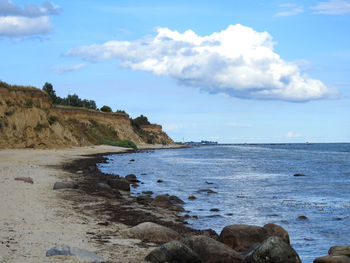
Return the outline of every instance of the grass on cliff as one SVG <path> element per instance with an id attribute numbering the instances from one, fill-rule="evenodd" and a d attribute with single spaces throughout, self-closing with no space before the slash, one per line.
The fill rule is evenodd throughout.
<path id="1" fill-rule="evenodd" d="M 137 145 L 133 142 L 129 140 L 112 141 L 105 140 L 101 140 L 100 143 L 101 144 L 115 146 L 117 146 L 126 148 L 130 148 L 137 149 Z"/>

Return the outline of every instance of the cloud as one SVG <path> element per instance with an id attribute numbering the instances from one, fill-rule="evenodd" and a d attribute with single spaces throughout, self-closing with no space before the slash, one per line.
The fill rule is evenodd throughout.
<path id="1" fill-rule="evenodd" d="M 70 72 L 79 70 L 80 69 L 86 65 L 82 63 L 81 64 L 66 66 L 61 66 L 54 68 L 54 72 L 59 73 L 57 74 L 62 74 Z"/>
<path id="2" fill-rule="evenodd" d="M 279 17 L 282 16 L 288 16 L 297 15 L 304 12 L 304 8 L 301 6 L 296 6 L 292 4 L 281 4 L 280 7 L 287 8 L 289 8 L 289 10 L 279 12 L 274 15 Z"/>
<path id="3" fill-rule="evenodd" d="M 299 68 L 295 63 L 284 61 L 273 49 L 275 43 L 267 32 L 258 32 L 249 27 L 238 25 L 230 25 L 227 29 L 205 36 L 200 36 L 190 30 L 181 33 L 165 28 L 158 28 L 156 35 L 147 37 L 133 41 L 109 41 L 103 44 L 96 44 L 71 48 L 68 52 L 69 56 L 79 57 L 85 60 L 95 62 L 107 59 L 119 59 L 122 66 L 137 71 L 148 71 L 160 76 L 168 76 L 181 85 L 192 87 L 196 87 L 213 94 L 225 94 L 229 96 L 250 99 L 270 99 L 300 102 L 312 100 L 332 98 L 337 96 L 337 91 L 326 86 L 320 81 L 301 74 Z"/>
<path id="4" fill-rule="evenodd" d="M 303 135 L 301 134 L 290 131 L 286 133 L 285 136 L 287 138 L 296 138 L 303 137 Z"/>
<path id="5" fill-rule="evenodd" d="M 50 21 L 50 16 L 58 14 L 60 11 L 60 7 L 49 2 L 45 2 L 39 7 L 32 4 L 29 4 L 22 8 L 16 5 L 10 1 L 4 1 L 0 0 L 0 36 L 5 36 L 10 37 L 19 36 L 40 35 L 45 34 L 51 31 L 52 27 Z"/>
<path id="6" fill-rule="evenodd" d="M 313 12 L 316 14 L 336 15 L 350 13 L 350 1 L 336 0 L 332 0 L 324 2 L 319 2 L 316 6 L 312 7 L 310 8 L 316 11 Z"/>

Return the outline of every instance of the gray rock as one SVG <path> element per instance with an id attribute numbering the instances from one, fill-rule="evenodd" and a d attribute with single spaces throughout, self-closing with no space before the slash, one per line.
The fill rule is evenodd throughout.
<path id="1" fill-rule="evenodd" d="M 138 203 L 143 204 L 150 204 L 153 200 L 154 199 L 147 195 L 141 195 L 137 197 L 136 200 Z"/>
<path id="2" fill-rule="evenodd" d="M 298 255 L 294 249 L 280 238 L 275 236 L 272 236 L 259 245 L 244 261 L 244 263 L 302 263 Z"/>
<path id="3" fill-rule="evenodd" d="M 56 246 L 50 249 L 45 253 L 47 257 L 59 255 L 68 256 L 72 256 L 76 258 L 81 261 L 92 263 L 96 263 L 105 262 L 104 258 L 94 253 L 81 249 L 72 247 L 72 248 L 66 245 L 59 245 L 61 246 Z"/>
<path id="4" fill-rule="evenodd" d="M 139 181 L 136 176 L 135 174 L 129 174 L 125 176 L 125 180 L 126 179 L 130 182 L 139 182 Z"/>
<path id="5" fill-rule="evenodd" d="M 79 185 L 74 182 L 56 182 L 53 187 L 54 190 L 61 189 L 77 189 Z"/>
<path id="6" fill-rule="evenodd" d="M 141 239 L 143 241 L 148 241 L 153 242 L 158 244 L 162 244 L 180 238 L 180 235 L 175 231 L 171 229 L 157 224 L 152 222 L 144 222 L 125 231 L 124 234 L 128 236 L 129 237 Z"/>
<path id="7" fill-rule="evenodd" d="M 107 182 L 112 188 L 120 190 L 129 191 L 130 191 L 130 182 L 127 180 L 123 178 L 119 178 L 121 179 L 112 179 Z"/>
<path id="8" fill-rule="evenodd" d="M 192 236 L 188 238 L 182 239 L 181 241 L 194 251 L 199 256 L 203 263 L 241 263 L 244 257 L 234 250 L 223 244 L 209 237 L 204 235 L 199 236 Z"/>
<path id="9" fill-rule="evenodd" d="M 164 263 L 168 262 L 185 263 L 200 263 L 202 262 L 196 253 L 194 252 L 188 247 L 184 244 L 180 242 L 175 240 L 176 241 L 171 241 L 155 249 L 148 254 L 145 259 L 148 261 L 155 263 Z"/>
<path id="10" fill-rule="evenodd" d="M 185 202 L 183 200 L 178 197 L 174 195 L 170 196 L 169 197 L 169 201 L 173 204 L 184 204 Z"/>

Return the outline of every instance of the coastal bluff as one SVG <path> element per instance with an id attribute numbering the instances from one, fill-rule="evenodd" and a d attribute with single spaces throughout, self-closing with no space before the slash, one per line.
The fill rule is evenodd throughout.
<path id="1" fill-rule="evenodd" d="M 0 81 L 0 148 L 54 148 L 67 147 L 71 146 L 109 144 L 121 140 L 130 140 L 137 144 L 157 144 L 162 143 L 173 144 L 172 139 L 162 130 L 162 126 L 158 125 L 147 125 L 147 127 L 138 126 L 134 124 L 128 114 L 120 113 L 110 113 L 82 108 L 53 105 L 49 96 L 46 92 L 34 87 L 10 85 Z"/>

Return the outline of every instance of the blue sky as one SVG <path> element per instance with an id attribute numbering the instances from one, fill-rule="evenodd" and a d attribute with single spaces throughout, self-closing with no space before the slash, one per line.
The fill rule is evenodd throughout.
<path id="1" fill-rule="evenodd" d="M 166 132 L 176 141 L 189 140 L 216 140 L 220 142 L 350 142 L 350 1 L 340 0 L 306 1 L 156 1 L 60 1 L 52 2 L 34 1 L 0 0 L 0 79 L 11 84 L 32 85 L 41 88 L 46 81 L 52 83 L 59 96 L 76 93 L 83 98 L 94 99 L 100 107 L 108 104 L 114 110 L 123 109 L 133 117 L 143 114 L 149 117 L 150 121 L 161 124 Z"/>

